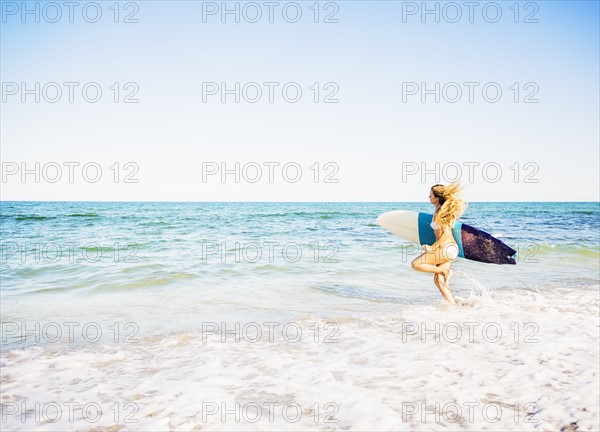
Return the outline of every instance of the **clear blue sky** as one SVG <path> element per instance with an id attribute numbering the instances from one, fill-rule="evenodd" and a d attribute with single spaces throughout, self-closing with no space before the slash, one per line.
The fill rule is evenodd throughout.
<path id="1" fill-rule="evenodd" d="M 96 10 L 76 8 L 70 24 L 68 7 L 59 1 L 61 18 L 47 2 L 26 2 L 32 13 L 22 16 L 22 2 L 2 2 L 1 35 L 1 156 L 3 167 L 2 200 L 416 201 L 427 200 L 429 186 L 452 178 L 459 166 L 469 201 L 590 201 L 599 200 L 599 9 L 597 1 L 518 2 L 518 18 L 511 2 L 498 2 L 502 15 L 495 21 L 495 8 L 475 8 L 471 23 L 468 8 L 459 2 L 461 17 L 455 20 L 457 9 L 449 2 L 428 2 L 428 8 L 440 8 L 439 24 L 432 13 L 422 17 L 419 2 L 320 2 L 318 18 L 312 2 L 298 2 L 302 15 L 295 24 L 295 7 L 281 1 L 269 23 L 269 6 L 257 1 L 262 17 L 252 24 L 257 8 L 239 1 L 240 22 L 236 24 L 234 15 L 207 14 L 222 2 L 132 2 L 121 2 L 118 18 L 111 2 L 100 2 L 102 15 L 94 24 Z M 264 93 L 258 103 L 235 102 L 231 94 L 222 104 L 220 94 L 203 96 L 203 82 L 229 85 L 257 82 Z M 254 183 L 241 178 L 237 184 L 232 173 L 222 182 L 216 174 L 203 179 L 208 163 L 246 166 L 246 179 L 255 177 L 254 163 L 262 167 L 262 179 Z M 62 166 L 62 178 L 55 183 L 29 175 L 21 181 L 22 163 L 33 169 L 36 161 L 51 179 L 55 163 Z M 447 91 L 438 104 L 430 94 L 423 104 L 420 92 L 409 96 L 412 82 L 433 89 L 437 81 Z M 98 183 L 84 181 L 80 166 L 93 161 L 104 170 Z M 98 83 L 103 95 L 96 104 L 84 101 L 81 88 L 89 82 Z M 284 100 L 281 89 L 287 83 L 298 83 L 303 95 L 296 104 Z M 291 162 L 303 170 L 297 183 L 286 182 L 280 167 Z M 481 89 L 487 82 L 490 99 L 500 87 L 503 96 L 495 103 L 484 100 Z M 40 104 L 31 93 L 21 102 L 23 86 L 32 89 L 40 82 Z M 276 82 L 273 103 L 269 103 L 266 82 Z M 71 184 L 65 162 L 78 162 Z M 55 104 L 45 99 L 57 98 L 52 82 L 60 83 L 62 95 Z M 66 82 L 74 82 L 74 103 L 69 103 Z M 124 104 L 123 98 L 134 91 L 138 103 Z M 273 183 L 268 181 L 268 162 L 275 162 Z M 474 81 L 474 102 L 468 102 L 468 83 Z M 118 103 L 113 102 L 115 82 L 119 83 Z M 119 182 L 114 182 L 115 162 L 119 162 Z M 319 83 L 318 103 L 313 102 L 315 83 Z M 247 98 L 255 98 L 255 87 L 247 87 Z M 122 182 L 129 172 L 138 183 Z M 322 103 L 331 93 L 338 103 Z M 455 104 L 456 86 L 464 93 Z M 328 173 L 337 183 L 323 182 Z M 286 173 L 293 179 L 295 167 Z M 523 103 L 528 98 L 539 102 Z"/>

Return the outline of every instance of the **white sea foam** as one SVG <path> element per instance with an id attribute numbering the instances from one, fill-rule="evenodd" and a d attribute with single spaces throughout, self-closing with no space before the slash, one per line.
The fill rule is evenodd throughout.
<path id="1" fill-rule="evenodd" d="M 264 333 L 258 342 L 234 341 L 232 335 L 185 332 L 145 338 L 134 344 L 18 348 L 2 353 L 2 377 L 3 429 L 12 430 L 200 430 L 441 430 L 560 430 L 575 424 L 580 432 L 599 430 L 599 340 L 598 295 L 597 291 L 564 289 L 536 293 L 535 299 L 526 290 L 505 290 L 490 294 L 474 292 L 459 301 L 463 307 L 439 303 L 405 307 L 392 314 L 341 316 L 333 311 L 327 320 L 307 315 L 296 317 L 304 335 L 299 342 L 287 341 L 276 331 L 272 341 Z M 104 411 L 98 421 L 90 424 L 77 409 L 71 422 L 64 404 L 71 401 L 80 404 L 95 403 Z M 35 423 L 36 401 L 43 405 L 53 401 L 63 407 L 63 416 L 55 423 Z M 31 410 L 25 421 L 12 411 L 22 408 Z M 123 423 L 128 413 L 138 423 Z M 222 408 L 229 410 L 222 422 Z M 337 325 L 325 328 L 327 321 Z M 217 414 L 206 414 L 217 407 Z M 115 424 L 116 407 L 120 411 Z M 297 422 L 295 409 L 301 413 Z"/>

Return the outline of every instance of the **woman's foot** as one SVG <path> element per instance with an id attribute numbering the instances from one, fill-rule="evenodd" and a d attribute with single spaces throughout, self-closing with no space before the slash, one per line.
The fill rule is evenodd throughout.
<path id="1" fill-rule="evenodd" d="M 447 286 L 443 286 L 440 290 L 443 296 L 450 304 L 455 305 L 456 303 L 451 291 L 450 290 Z"/>
<path id="2" fill-rule="evenodd" d="M 447 301 L 451 304 L 456 304 L 456 303 L 450 290 L 444 283 L 445 281 L 444 277 L 440 274 L 436 274 L 434 277 L 434 282 L 438 288 L 440 292 L 446 301 Z"/>

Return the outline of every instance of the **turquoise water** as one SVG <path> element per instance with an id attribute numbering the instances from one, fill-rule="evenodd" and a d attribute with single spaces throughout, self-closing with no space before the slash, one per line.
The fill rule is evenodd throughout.
<path id="1" fill-rule="evenodd" d="M 412 271 L 410 261 L 419 254 L 417 248 L 380 228 L 374 221 L 379 214 L 396 209 L 432 212 L 429 203 L 237 203 L 1 202 L 2 253 L 1 292 L 3 321 L 26 322 L 62 319 L 133 320 L 139 323 L 142 335 L 194 329 L 202 319 L 295 319 L 300 317 L 359 316 L 391 312 L 407 305 L 436 303 L 442 300 L 429 275 Z M 453 265 L 458 271 L 450 287 L 459 297 L 483 291 L 512 290 L 534 293 L 555 288 L 597 289 L 599 281 L 600 203 L 471 203 L 461 221 L 493 234 L 518 251 L 517 266 L 500 266 L 459 260 Z M 16 341 L 3 337 L 3 343 L 11 345 Z"/>

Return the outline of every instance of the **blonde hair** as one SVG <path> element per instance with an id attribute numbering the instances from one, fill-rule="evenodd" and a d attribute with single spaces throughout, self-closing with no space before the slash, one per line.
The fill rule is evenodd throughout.
<path id="1" fill-rule="evenodd" d="M 462 216 L 468 205 L 459 195 L 462 188 L 458 182 L 453 182 L 446 186 L 439 184 L 432 186 L 431 190 L 434 196 L 438 199 L 440 206 L 434 215 L 434 220 L 441 226 L 445 226 L 454 227 L 456 221 Z"/>

